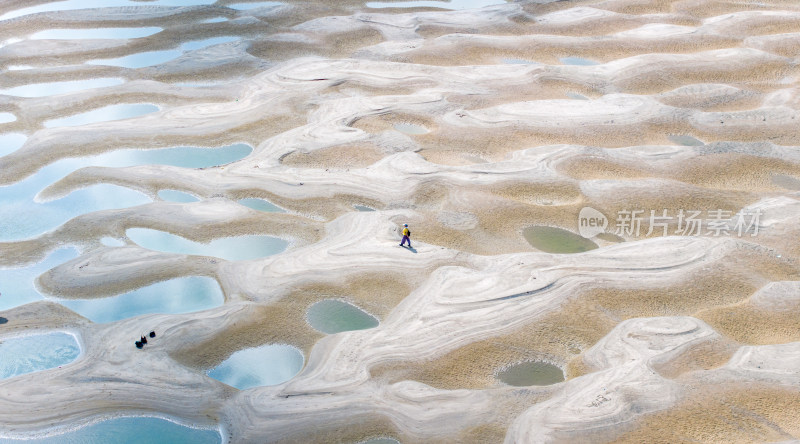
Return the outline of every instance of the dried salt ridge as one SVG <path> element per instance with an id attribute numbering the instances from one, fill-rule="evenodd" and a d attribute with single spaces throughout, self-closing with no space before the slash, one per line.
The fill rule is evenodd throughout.
<path id="1" fill-rule="evenodd" d="M 710 441 L 787 441 L 800 436 L 797 393 L 800 336 L 796 318 L 798 179 L 798 43 L 800 8 L 783 1 L 747 6 L 707 1 L 532 1 L 450 10 L 430 6 L 295 2 L 253 8 L 202 1 L 172 6 L 165 0 L 155 4 L 45 12 L 8 19 L 0 34 L 0 184 L 21 183 L 57 161 L 119 150 L 249 144 L 254 152 L 232 163 L 201 168 L 168 165 L 84 166 L 36 186 L 34 202 L 52 202 L 98 183 L 136 190 L 153 200 L 140 205 L 85 212 L 34 238 L 0 244 L 2 266 L 39 270 L 57 248 L 74 246 L 77 253 L 19 286 L 46 299 L 1 311 L 0 339 L 68 330 L 81 339 L 81 356 L 70 364 L 0 381 L 0 437 L 28 437 L 71 429 L 114 416 L 153 416 L 220 432 L 224 442 L 361 442 L 380 437 L 412 442 Z M 759 211 L 758 236 L 661 236 L 657 233 L 591 239 L 599 248 L 573 254 L 549 254 L 526 243 L 525 228 L 539 225 L 577 234 L 577 214 L 587 205 L 610 217 L 625 209 Z M 163 281 L 202 275 L 218 280 L 224 303 L 195 313 L 145 314 L 104 324 L 88 321 L 59 304 L 58 300 L 108 298 Z M 269 344 L 291 345 L 305 357 L 301 372 L 280 384 L 236 389 L 206 374 L 237 352 Z M 130 229 L 153 230 L 203 245 L 220 238 L 256 235 L 283 238 L 289 247 L 275 255 L 239 260 L 138 245 L 128 235 Z M 381 319 L 373 329 L 321 334 L 306 323 L 308 307 L 327 299 L 343 300 Z M 549 386 L 512 387 L 495 378 L 501 370 L 525 360 L 550 362 L 563 370 L 566 380 Z M 107 39 L 35 38 L 50 29 L 160 28 L 160 32 Z M 71 126 L 53 124 L 114 105 L 153 104 L 153 113 Z M 148 53 L 170 55 L 142 66 L 95 65 Z M 398 227 L 407 222 L 414 233 L 414 251 L 398 248 Z M 131 343 L 145 328 L 160 334 L 140 351 Z M 258 198 L 285 212 L 244 206 Z M 193 202 L 167 202 L 176 191 L 193 196 Z M 22 10 L 14 4 L 0 6 L 0 16 Z"/>

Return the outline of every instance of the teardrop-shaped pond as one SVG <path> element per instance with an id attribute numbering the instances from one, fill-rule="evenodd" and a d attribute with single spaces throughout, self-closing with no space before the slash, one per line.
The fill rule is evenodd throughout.
<path id="1" fill-rule="evenodd" d="M 356 306 L 343 301 L 332 299 L 326 299 L 313 304 L 309 309 L 306 316 L 308 322 L 314 329 L 327 334 L 332 334 L 347 331 L 368 329 L 373 328 L 379 325 L 379 320 L 363 311 Z"/>
<path id="2" fill-rule="evenodd" d="M 302 368 L 304 364 L 304 357 L 300 350 L 292 346 L 283 344 L 271 344 L 237 351 L 219 365 L 207 372 L 209 376 L 233 387 L 243 390 L 251 387 L 276 385 L 287 381 L 296 375 Z"/>
<path id="3" fill-rule="evenodd" d="M 231 261 L 258 259 L 279 253 L 285 250 L 289 244 L 285 239 L 263 235 L 252 235 L 220 238 L 214 239 L 207 243 L 196 242 L 170 233 L 151 229 L 139 228 L 132 228 L 125 231 L 128 238 L 141 247 L 157 251 L 180 254 L 211 256 Z"/>

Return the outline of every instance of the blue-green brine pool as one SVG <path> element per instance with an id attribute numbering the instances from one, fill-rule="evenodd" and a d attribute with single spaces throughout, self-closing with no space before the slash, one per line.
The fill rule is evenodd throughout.
<path id="1" fill-rule="evenodd" d="M 267 386 L 280 384 L 294 377 L 302 368 L 304 364 L 304 357 L 300 350 L 292 346 L 284 344 L 270 344 L 237 351 L 216 367 L 208 371 L 209 376 L 241 390 L 259 386 Z"/>
<path id="2" fill-rule="evenodd" d="M 347 331 L 368 329 L 373 328 L 379 325 L 379 320 L 352 304 L 343 301 L 332 299 L 328 299 L 317 302 L 310 307 L 307 313 L 307 320 L 312 327 L 321 332 L 328 334 L 332 334 Z"/>

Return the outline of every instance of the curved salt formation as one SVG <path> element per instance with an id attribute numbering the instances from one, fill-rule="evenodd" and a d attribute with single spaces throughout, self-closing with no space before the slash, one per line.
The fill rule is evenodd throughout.
<path id="1" fill-rule="evenodd" d="M 116 416 L 151 415 L 224 432 L 229 442 L 360 442 L 380 436 L 403 442 L 492 442 L 706 440 L 728 442 L 744 429 L 778 442 L 798 427 L 787 406 L 796 401 L 798 343 L 796 301 L 800 159 L 798 144 L 797 40 L 800 12 L 790 4 L 759 4 L 756 11 L 712 1 L 670 2 L 622 0 L 583 5 L 537 0 L 446 10 L 431 1 L 381 9 L 352 3 L 219 4 L 193 0 L 115 1 L 103 8 L 75 9 L 76 2 L 53 2 L 29 9 L 7 4 L 0 12 L 1 116 L 0 183 L 26 204 L 64 204 L 97 186 L 147 195 L 141 205 L 95 206 L 41 227 L 5 215 L 0 226 L 28 227 L 25 235 L 0 235 L 0 275 L 24 278 L 25 285 L 0 288 L 2 336 L 68 330 L 81 336 L 85 360 L 0 382 L 0 436 L 28 437 Z M 100 324 L 48 299 L 91 302 L 191 275 L 219 282 L 221 303 L 190 314 L 166 310 Z M 304 369 L 288 381 L 238 391 L 204 373 L 236 352 L 266 343 L 290 344 L 307 356 Z M 578 234 L 578 214 L 586 206 L 609 219 L 607 232 L 592 238 L 599 248 L 573 255 L 538 252 L 522 235 L 527 226 L 559 227 Z M 682 210 L 758 213 L 757 233 L 678 235 L 678 220 L 648 232 L 650 211 L 675 215 Z M 382 319 L 376 328 L 323 335 L 305 323 L 306 308 L 328 298 L 350 300 Z M 544 359 L 564 370 L 565 382 L 549 386 L 510 387 L 494 378 L 508 364 Z M 247 236 L 284 238 L 292 248 L 239 261 L 220 260 L 214 240 Z M 157 103 L 159 111 L 126 119 L 47 129 L 47 122 L 121 103 Z M 155 34 L 113 39 L 37 39 L 49 30 L 129 29 L 137 26 L 162 29 Z M 180 236 L 207 250 L 160 252 L 135 245 L 140 228 Z M 618 228 L 616 218 L 630 210 L 643 210 L 642 231 Z M 128 66 L 94 65 L 95 60 L 133 59 L 152 53 L 166 57 Z M 189 204 L 157 199 L 167 189 L 197 197 Z M 410 224 L 414 249 L 400 249 L 398 227 Z M 132 341 L 152 329 L 159 335 L 138 351 Z M 181 300 L 172 290 L 159 293 L 165 305 Z M 3 199 L 4 214 L 32 214 L 13 210 L 14 199 Z M 110 158 L 109 163 L 80 163 L 94 155 Z M 172 148 L 226 146 L 225 150 Z M 74 245 L 74 256 L 56 251 Z"/>
<path id="2" fill-rule="evenodd" d="M 709 326 L 698 320 L 685 317 L 671 318 L 634 319 L 619 324 L 615 330 L 585 354 L 584 361 L 597 372 L 568 381 L 561 390 L 549 400 L 532 407 L 515 420 L 506 437 L 506 442 L 552 442 L 559 439 L 578 439 L 581 434 L 631 421 L 634 417 L 658 410 L 675 403 L 680 395 L 680 385 L 653 372 L 653 364 L 668 362 L 692 346 L 715 339 L 717 335 Z"/>

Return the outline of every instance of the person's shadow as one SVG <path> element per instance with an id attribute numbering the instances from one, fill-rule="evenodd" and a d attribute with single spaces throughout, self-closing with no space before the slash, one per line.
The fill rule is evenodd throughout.
<path id="1" fill-rule="evenodd" d="M 8 322 L 8 319 L 3 317 L 0 317 L 0 324 L 4 324 Z"/>
<path id="2" fill-rule="evenodd" d="M 410 251 L 416 254 L 417 252 L 417 250 L 415 248 L 411 247 L 405 247 L 405 246 L 403 247 Z"/>

